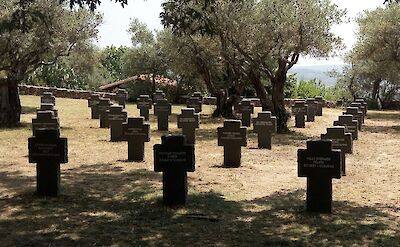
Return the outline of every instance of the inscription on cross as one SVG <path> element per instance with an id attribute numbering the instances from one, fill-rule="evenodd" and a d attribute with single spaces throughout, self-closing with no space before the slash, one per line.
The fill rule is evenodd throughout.
<path id="1" fill-rule="evenodd" d="M 110 128 L 110 133 L 111 139 L 109 139 L 113 142 L 118 141 L 122 141 L 123 139 L 123 129 L 122 125 L 125 121 L 126 123 L 127 116 L 127 112 L 123 111 L 123 107 L 121 106 L 111 106 L 108 113 L 108 120 Z"/>
<path id="2" fill-rule="evenodd" d="M 196 128 L 199 128 L 200 121 L 200 117 L 198 113 L 195 113 L 195 109 L 191 108 L 183 108 L 182 110 L 181 108 L 181 112 L 182 113 L 177 116 L 177 127 L 182 129 L 182 133 L 186 138 L 187 145 L 188 144 L 195 144 L 195 134 Z"/>
<path id="3" fill-rule="evenodd" d="M 41 97 L 41 104 L 45 103 L 49 104 L 53 104 L 53 105 L 57 104 L 55 102 L 55 97 L 52 92 L 43 92 L 42 96 Z"/>
<path id="4" fill-rule="evenodd" d="M 128 118 L 128 122 L 123 124 L 123 128 L 124 140 L 128 142 L 128 161 L 143 161 L 144 159 L 145 142 L 150 142 L 150 124 L 145 122 L 143 117 L 138 117 L 136 118 Z"/>
<path id="5" fill-rule="evenodd" d="M 294 116 L 295 114 L 295 127 L 298 128 L 305 128 L 305 117 L 307 114 L 307 106 L 305 103 L 305 101 L 296 101 L 293 107 L 292 108 L 292 112 Z"/>
<path id="6" fill-rule="evenodd" d="M 253 118 L 253 122 L 254 130 L 258 135 L 258 147 L 261 148 L 271 149 L 272 144 L 271 146 L 272 133 L 276 133 L 277 129 L 277 122 L 276 117 L 273 117 L 271 112 L 269 111 L 259 112 L 257 118 Z"/>
<path id="7" fill-rule="evenodd" d="M 157 117 L 158 121 L 158 130 L 163 131 L 168 131 L 169 115 L 171 115 L 171 106 L 166 99 L 158 99 L 154 105 L 154 113 Z"/>
<path id="8" fill-rule="evenodd" d="M 240 167 L 241 161 L 241 146 L 247 146 L 247 128 L 241 126 L 241 120 L 225 120 L 223 127 L 217 127 L 218 142 L 218 146 L 224 146 L 224 167 Z"/>
<path id="9" fill-rule="evenodd" d="M 66 138 L 60 138 L 60 134 L 58 129 L 38 129 L 36 132 L 36 136 L 28 139 L 29 159 L 29 163 L 37 163 L 36 169 L 37 177 L 37 193 L 42 196 L 57 196 L 60 191 L 60 163 L 68 163 L 68 147 Z"/>
<path id="10" fill-rule="evenodd" d="M 362 111 L 358 110 L 360 109 L 356 107 L 347 107 L 346 110 L 347 111 L 342 113 L 345 115 L 352 115 L 354 119 L 358 121 L 358 130 L 361 130 L 362 128 L 362 115 L 363 115 Z"/>
<path id="11" fill-rule="evenodd" d="M 123 109 L 124 109 L 126 105 L 126 101 L 128 97 L 128 94 L 126 90 L 124 89 L 118 89 L 116 96 L 118 104 L 119 105 L 123 107 Z"/>
<path id="12" fill-rule="evenodd" d="M 39 129 L 59 129 L 60 128 L 59 119 L 54 117 L 54 113 L 51 111 L 40 111 L 36 113 L 38 114 L 37 115 L 36 119 L 32 119 L 32 128 L 33 136 L 36 136 L 36 131 Z"/>
<path id="13" fill-rule="evenodd" d="M 161 142 L 163 143 L 154 145 L 154 172 L 163 172 L 163 203 L 170 206 L 175 205 L 181 205 L 186 203 L 187 193 L 188 193 L 187 172 L 195 172 L 195 154 L 194 145 L 187 145 L 185 142 L 185 137 L 177 135 L 171 135 L 167 136 L 162 136 Z"/>
<path id="14" fill-rule="evenodd" d="M 307 149 L 298 149 L 298 177 L 307 177 L 307 195 L 306 197 L 307 211 L 311 212 L 326 213 L 332 213 L 332 178 L 341 179 L 342 163 L 342 155 L 341 150 L 332 150 L 332 142 L 329 140 L 319 140 L 317 141 L 307 141 Z"/>
<path id="15" fill-rule="evenodd" d="M 92 108 L 91 109 L 91 119 L 99 119 L 99 113 L 98 106 L 100 99 L 100 95 L 98 94 L 91 94 L 91 95 L 88 99 L 88 107 Z"/>
<path id="16" fill-rule="evenodd" d="M 339 116 L 338 121 L 334 121 L 333 125 L 336 126 L 344 126 L 345 128 L 345 132 L 350 133 L 352 134 L 352 138 L 353 140 L 357 140 L 358 138 L 358 121 L 354 119 L 352 115 L 341 115 L 343 116 Z"/>
<path id="17" fill-rule="evenodd" d="M 251 114 L 254 113 L 254 104 L 248 99 L 244 99 L 238 104 L 237 109 L 237 110 L 242 116 L 241 120 L 243 126 L 250 127 L 251 123 Z"/>
<path id="18" fill-rule="evenodd" d="M 109 98 L 101 98 L 99 102 L 98 107 L 100 122 L 100 128 L 109 128 L 108 116 L 108 112 L 107 112 L 112 104 Z"/>
<path id="19" fill-rule="evenodd" d="M 351 154 L 353 149 L 352 133 L 346 133 L 345 131 L 345 127 L 341 126 L 337 127 L 327 128 L 327 133 L 325 134 L 321 134 L 321 139 L 326 140 L 331 140 L 332 142 L 332 148 L 334 149 L 338 149 L 342 151 L 342 175 L 345 176 L 346 174 L 345 154 L 347 153 Z"/>
<path id="20" fill-rule="evenodd" d="M 137 107 L 140 111 L 140 116 L 144 117 L 147 122 L 149 119 L 149 110 L 152 109 L 152 101 L 149 95 L 140 95 L 137 99 Z"/>
<path id="21" fill-rule="evenodd" d="M 196 113 L 200 113 L 202 110 L 202 103 L 199 98 L 195 97 L 191 97 L 187 100 L 186 104 L 187 108 L 194 108 Z"/>

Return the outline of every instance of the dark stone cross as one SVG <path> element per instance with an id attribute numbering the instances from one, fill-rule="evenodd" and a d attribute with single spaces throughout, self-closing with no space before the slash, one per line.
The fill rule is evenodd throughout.
<path id="1" fill-rule="evenodd" d="M 126 123 L 127 116 L 127 112 L 123 111 L 123 107 L 121 106 L 111 106 L 108 112 L 108 120 L 110 128 L 111 139 L 109 139 L 113 142 L 118 141 L 122 141 L 123 139 L 123 129 L 122 125 L 125 121 Z"/>
<path id="2" fill-rule="evenodd" d="M 362 116 L 362 124 L 364 124 L 365 120 L 365 116 L 364 111 L 365 113 L 365 108 L 362 104 L 357 102 L 354 102 L 350 104 L 350 107 L 357 107 L 359 110 L 360 111 L 363 113 Z"/>
<path id="3" fill-rule="evenodd" d="M 346 110 L 347 111 L 342 113 L 345 115 L 352 115 L 354 119 L 358 121 L 358 130 L 361 130 L 362 128 L 362 118 L 363 114 L 362 111 L 358 110 L 360 109 L 356 107 L 347 107 Z"/>
<path id="4" fill-rule="evenodd" d="M 101 98 L 99 102 L 98 107 L 100 122 L 100 128 L 109 128 L 108 116 L 108 112 L 107 112 L 112 104 L 109 98 Z"/>
<path id="5" fill-rule="evenodd" d="M 322 116 L 323 114 L 323 107 L 325 103 L 325 101 L 322 96 L 316 96 L 315 99 L 317 102 L 316 116 Z"/>
<path id="6" fill-rule="evenodd" d="M 185 204 L 186 202 L 188 190 L 187 177 L 187 172 L 195 172 L 195 152 L 194 145 L 187 145 L 185 142 L 185 137 L 177 135 L 169 135 L 167 136 L 162 136 L 161 142 L 163 143 L 154 145 L 154 172 L 163 172 L 163 201 L 165 205 L 172 206 Z"/>
<path id="7" fill-rule="evenodd" d="M 35 136 L 28 139 L 29 159 L 29 163 L 37 163 L 36 169 L 37 175 L 37 193 L 42 196 L 55 196 L 59 195 L 60 189 L 60 163 L 68 163 L 68 151 L 67 138 L 60 138 L 60 133 L 58 129 L 38 129 Z"/>
<path id="8" fill-rule="evenodd" d="M 338 149 L 342 151 L 342 175 L 345 176 L 346 174 L 346 164 L 345 160 L 346 153 L 351 154 L 353 150 L 353 143 L 352 134 L 350 133 L 345 132 L 345 127 L 341 126 L 336 127 L 328 128 L 327 129 L 327 133 L 325 134 L 321 134 L 321 139 L 326 140 L 331 140 L 332 142 L 332 148 L 334 149 Z"/>
<path id="9" fill-rule="evenodd" d="M 182 128 L 182 133 L 186 138 L 186 143 L 194 145 L 195 143 L 195 134 L 196 128 L 199 128 L 200 120 L 200 118 L 199 113 L 195 113 L 195 109 L 191 108 L 183 108 L 182 110 L 181 108 L 181 112 L 182 113 L 177 116 L 177 126 L 178 128 Z"/>
<path id="10" fill-rule="evenodd" d="M 307 108 L 307 122 L 315 122 L 315 117 L 316 115 L 318 102 L 314 99 L 309 98 L 309 99 L 306 100 Z"/>
<path id="11" fill-rule="evenodd" d="M 203 97 L 202 93 L 198 92 L 194 92 L 192 95 L 192 97 L 198 98 L 203 104 Z"/>
<path id="12" fill-rule="evenodd" d="M 272 144 L 271 146 L 272 133 L 276 133 L 277 129 L 277 118 L 272 116 L 271 112 L 267 111 L 264 112 L 262 112 L 258 113 L 258 117 L 253 119 L 254 133 L 255 131 L 258 135 L 258 147 L 261 148 L 271 149 Z"/>
<path id="13" fill-rule="evenodd" d="M 332 142 L 329 140 L 320 140 L 316 141 L 307 141 L 307 149 L 298 149 L 298 177 L 307 177 L 307 212 L 332 213 L 332 178 L 340 179 L 342 171 L 342 155 L 341 150 L 332 150 Z"/>
<path id="14" fill-rule="evenodd" d="M 154 114 L 157 115 L 158 123 L 158 130 L 164 131 L 168 131 L 168 127 L 169 115 L 171 115 L 171 106 L 166 99 L 158 99 L 154 105 Z"/>
<path id="15" fill-rule="evenodd" d="M 149 110 L 152 109 L 152 99 L 148 96 L 150 95 L 140 95 L 137 99 L 137 107 L 140 111 L 140 116 L 144 117 L 147 122 L 149 119 Z"/>
<path id="16" fill-rule="evenodd" d="M 52 92 L 43 92 L 42 96 L 41 97 L 41 104 L 45 103 L 49 104 L 53 104 L 53 105 L 57 104 L 55 102 L 55 97 Z"/>
<path id="17" fill-rule="evenodd" d="M 37 113 L 43 111 L 52 111 L 54 113 L 54 117 L 57 118 L 58 118 L 58 110 L 56 109 L 55 108 L 53 104 L 46 103 L 42 103 L 39 109 L 37 109 Z"/>
<path id="18" fill-rule="evenodd" d="M 128 118 L 127 122 L 123 124 L 123 130 L 124 140 L 128 142 L 128 161 L 143 161 L 145 152 L 144 153 L 145 142 L 150 142 L 150 124 L 144 122 L 144 117 L 140 117 L 136 118 Z"/>
<path id="19" fill-rule="evenodd" d="M 224 127 L 217 127 L 218 142 L 218 146 L 224 146 L 224 167 L 239 167 L 241 163 L 241 146 L 247 146 L 247 128 L 241 126 L 241 120 L 224 120 Z"/>
<path id="20" fill-rule="evenodd" d="M 36 119 L 32 119 L 32 130 L 33 136 L 36 136 L 36 131 L 39 129 L 60 129 L 59 119 L 54 117 L 54 115 L 53 111 L 39 111 L 38 113 L 37 111 L 37 115 Z"/>
<path id="21" fill-rule="evenodd" d="M 195 109 L 195 113 L 200 113 L 202 110 L 202 101 L 200 101 L 200 99 L 196 97 L 191 97 L 187 100 L 186 104 L 187 108 L 193 108 Z"/>
<path id="22" fill-rule="evenodd" d="M 91 95 L 88 99 L 88 107 L 92 108 L 91 109 L 91 119 L 99 119 L 99 112 L 98 105 L 100 101 L 100 95 L 98 94 L 91 94 Z"/>
<path id="23" fill-rule="evenodd" d="M 251 125 L 251 114 L 254 113 L 254 104 L 248 99 L 244 99 L 238 104 L 237 109 L 237 110 L 242 116 L 241 120 L 243 126 L 250 127 Z"/>
<path id="24" fill-rule="evenodd" d="M 293 107 L 292 108 L 292 112 L 295 116 L 295 127 L 298 128 L 305 128 L 305 117 L 307 114 L 307 106 L 305 103 L 305 101 L 296 101 Z"/>
<path id="25" fill-rule="evenodd" d="M 334 121 L 333 125 L 336 126 L 344 126 L 345 128 L 345 132 L 350 133 L 352 134 L 352 138 L 353 140 L 357 140 L 358 138 L 358 120 L 354 120 L 353 115 L 341 115 L 343 116 L 339 116 L 338 121 Z"/>
<path id="26" fill-rule="evenodd" d="M 128 97 L 128 92 L 124 89 L 118 89 L 117 94 L 116 92 L 116 96 L 118 104 L 119 105 L 123 107 L 123 109 L 124 109 L 126 105 L 126 101 Z"/>
<path id="27" fill-rule="evenodd" d="M 367 116 L 368 109 L 368 105 L 366 101 L 364 100 L 366 99 L 363 99 L 359 98 L 361 99 L 356 99 L 355 102 L 357 103 L 361 103 L 364 107 L 364 116 Z"/>
<path id="28" fill-rule="evenodd" d="M 155 104 L 157 101 L 157 100 L 164 99 L 165 99 L 165 93 L 161 90 L 156 90 L 154 94 L 153 92 L 153 100 Z"/>

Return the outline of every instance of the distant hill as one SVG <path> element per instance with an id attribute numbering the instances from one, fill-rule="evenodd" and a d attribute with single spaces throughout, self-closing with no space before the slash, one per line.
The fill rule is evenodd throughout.
<path id="1" fill-rule="evenodd" d="M 329 72 L 333 70 L 341 71 L 344 65 L 342 64 L 335 64 L 331 65 L 296 65 L 291 69 L 290 69 L 288 73 L 291 74 L 297 74 L 297 78 L 300 80 L 310 80 L 315 79 L 319 80 L 324 84 L 328 86 L 334 86 L 336 83 L 336 79 L 329 76 L 328 73 Z"/>

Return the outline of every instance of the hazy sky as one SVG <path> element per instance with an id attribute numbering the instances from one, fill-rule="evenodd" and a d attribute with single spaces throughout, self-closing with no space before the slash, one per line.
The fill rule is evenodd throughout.
<path id="1" fill-rule="evenodd" d="M 127 31 L 129 24 L 131 18 L 137 18 L 148 25 L 152 29 L 161 29 L 162 27 L 159 17 L 159 13 L 161 12 L 161 3 L 164 0 L 128 0 L 128 5 L 123 8 L 112 0 L 103 0 L 101 6 L 99 7 L 99 11 L 104 14 L 104 22 L 101 26 L 99 31 L 99 40 L 97 44 L 101 47 L 105 47 L 111 45 L 119 46 L 120 45 L 130 46 L 131 44 L 130 37 Z M 346 8 L 348 12 L 347 17 L 352 19 L 365 9 L 372 9 L 383 5 L 384 0 L 332 0 L 332 2 L 336 4 L 341 8 Z M 334 27 L 334 32 L 344 39 L 345 45 L 349 48 L 354 44 L 355 40 L 354 32 L 357 31 L 353 21 L 349 23 Z M 326 61 L 327 60 L 303 59 L 300 60 L 299 64 L 307 65 L 340 63 L 342 59 L 338 58 L 332 58 Z"/>

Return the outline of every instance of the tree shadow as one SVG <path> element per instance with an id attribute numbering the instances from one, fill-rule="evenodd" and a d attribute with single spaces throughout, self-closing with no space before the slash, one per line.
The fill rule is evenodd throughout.
<path id="1" fill-rule="evenodd" d="M 370 110 L 367 114 L 367 119 L 379 121 L 400 121 L 400 112 L 392 113 L 388 113 L 384 111 L 380 111 L 370 112 Z"/>
<path id="2" fill-rule="evenodd" d="M 37 107 L 27 106 L 21 106 L 21 114 L 36 114 L 37 109 L 38 109 Z"/>
<path id="3" fill-rule="evenodd" d="M 184 207 L 174 208 L 164 207 L 161 203 L 161 175 L 142 169 L 127 171 L 112 164 L 89 164 L 78 168 L 74 168 L 63 171 L 62 180 L 63 194 L 56 198 L 42 198 L 35 196 L 31 187 L 13 197 L 1 199 L 0 236 L 5 246 L 10 245 L 16 246 L 25 245 L 35 246 L 50 245 L 66 246 L 111 245 L 152 246 L 156 245 L 171 246 L 181 245 L 202 246 L 271 246 L 359 245 L 390 244 L 395 245 L 400 239 L 399 231 L 386 231 L 396 219 L 382 210 L 386 205 L 380 205 L 379 209 L 342 201 L 334 202 L 334 215 L 309 214 L 304 212 L 305 190 L 281 191 L 264 197 L 246 201 L 228 201 L 222 194 L 212 191 L 202 193 L 192 192 L 189 185 L 188 203 Z M 22 185 L 26 178 L 19 176 L 14 179 Z"/>
<path id="4" fill-rule="evenodd" d="M 298 142 L 303 142 L 311 138 L 312 138 L 302 133 L 294 131 L 289 131 L 288 133 L 280 134 L 275 134 L 272 139 L 273 146 L 274 145 L 287 145 L 294 144 Z"/>
<path id="5" fill-rule="evenodd" d="M 399 134 L 400 132 L 400 125 L 394 126 L 378 126 L 364 125 L 363 128 L 363 132 L 378 133 L 390 133 Z"/>

